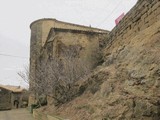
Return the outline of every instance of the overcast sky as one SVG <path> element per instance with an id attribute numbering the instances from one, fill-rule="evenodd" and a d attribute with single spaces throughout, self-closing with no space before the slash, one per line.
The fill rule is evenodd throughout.
<path id="1" fill-rule="evenodd" d="M 29 57 L 30 35 L 30 30 L 29 26 L 32 21 L 42 18 L 55 18 L 62 21 L 89 26 L 101 28 L 108 30 L 111 30 L 115 25 L 114 21 L 117 17 L 123 13 L 127 13 L 135 4 L 138 0 L 5 0 L 1 0 L 0 3 L 0 60 L 0 84 L 4 84 L 17 85 L 25 86 L 24 82 L 21 80 L 17 74 L 18 71 L 22 70 L 25 66 L 29 64 Z M 3 56 L 5 55 L 13 55 L 11 56 Z"/>

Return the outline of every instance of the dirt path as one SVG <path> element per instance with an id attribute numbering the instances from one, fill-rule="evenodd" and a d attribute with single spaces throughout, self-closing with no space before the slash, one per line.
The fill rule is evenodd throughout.
<path id="1" fill-rule="evenodd" d="M 34 120 L 32 116 L 32 114 L 28 113 L 30 112 L 25 109 L 12 109 L 14 110 L 0 111 L 0 120 Z"/>

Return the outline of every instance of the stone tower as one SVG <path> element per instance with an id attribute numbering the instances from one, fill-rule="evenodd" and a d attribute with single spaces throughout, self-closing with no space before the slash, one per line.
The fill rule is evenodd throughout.
<path id="1" fill-rule="evenodd" d="M 31 23 L 30 27 L 31 31 L 30 46 L 30 81 L 34 81 L 35 79 L 35 78 L 36 62 L 37 58 L 40 54 L 41 47 L 43 46 L 47 38 L 49 32 L 52 27 L 54 27 L 55 21 L 55 19 L 41 19 L 36 21 L 35 21 L 32 23 Z M 30 83 L 30 88 L 34 87 L 33 84 Z"/>

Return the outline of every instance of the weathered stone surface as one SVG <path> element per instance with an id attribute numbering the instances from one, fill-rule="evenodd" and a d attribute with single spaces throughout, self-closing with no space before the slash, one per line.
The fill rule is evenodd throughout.
<path id="1" fill-rule="evenodd" d="M 7 90 L 0 88 L 0 110 L 12 109 L 10 108 L 12 108 L 11 97 L 11 92 Z"/>
<path id="2" fill-rule="evenodd" d="M 62 116 L 66 116 L 70 119 L 77 120 L 160 120 L 160 31 L 160 21 L 157 16 L 159 15 L 160 11 L 158 11 L 160 0 L 139 0 L 138 2 L 116 27 L 111 31 L 107 37 L 105 45 L 106 45 L 104 52 L 104 62 L 102 66 L 97 68 L 94 72 L 85 79 L 78 82 L 71 88 L 77 96 L 73 100 L 66 103 L 53 110 L 52 112 L 58 115 Z"/>
<path id="3" fill-rule="evenodd" d="M 137 4 L 125 17 L 119 25 L 113 29 L 113 30 L 109 35 L 106 42 L 106 48 L 104 52 L 105 61 L 102 67 L 99 68 L 95 74 L 91 76 L 78 85 L 82 86 L 85 84 L 85 89 L 82 95 L 67 103 L 59 107 L 56 112 L 62 115 L 67 115 L 71 119 L 82 120 L 80 119 L 93 120 L 159 120 L 160 118 L 160 66 L 160 31 L 159 33 L 160 25 L 160 20 L 156 19 L 154 22 L 152 18 L 156 18 L 160 11 L 155 13 L 151 11 L 149 15 L 147 10 L 151 10 L 151 6 L 159 6 L 159 2 L 154 0 L 150 2 L 146 0 L 143 1 L 139 0 Z M 124 29 L 131 21 L 136 21 L 131 25 L 131 29 L 130 33 Z M 95 92 L 91 91 L 94 86 L 94 82 L 100 85 L 97 90 L 97 86 Z M 146 19 L 146 24 L 144 20 L 142 24 L 142 26 L 138 26 L 140 21 Z M 144 11 L 143 15 L 140 9 L 139 6 L 143 6 Z M 136 19 L 138 13 L 144 19 Z M 152 7 L 155 11 L 156 8 Z M 145 17 L 142 16 L 145 15 Z"/>
<path id="4" fill-rule="evenodd" d="M 101 50 L 105 45 L 104 41 L 106 36 L 108 33 L 108 31 L 90 27 L 73 24 L 63 22 L 52 19 L 43 19 L 36 21 L 31 24 L 31 47 L 30 52 L 31 50 L 30 59 L 30 78 L 32 82 L 30 83 L 36 83 L 39 75 L 39 70 L 42 69 L 47 75 L 47 70 L 45 70 L 46 66 L 42 68 L 42 67 L 39 66 L 43 66 L 49 63 L 50 60 L 52 64 L 54 62 L 50 59 L 56 58 L 62 61 L 64 57 L 68 54 L 67 51 L 72 51 L 72 55 L 80 61 L 84 60 L 83 61 L 83 64 L 86 68 L 91 69 L 95 68 L 99 62 L 103 62 L 101 60 L 102 55 Z M 34 90 L 37 86 L 33 84 L 30 85 L 30 91 Z M 66 101 L 63 95 L 58 95 L 56 96 L 64 101 Z M 44 84 L 40 77 L 38 83 L 40 87 L 43 83 Z M 34 104 L 34 100 L 30 99 L 29 105 L 30 104 Z M 44 82 L 47 79 L 43 78 Z M 70 57 L 69 54 L 68 57 Z M 51 102 L 53 102 L 52 99 Z"/>

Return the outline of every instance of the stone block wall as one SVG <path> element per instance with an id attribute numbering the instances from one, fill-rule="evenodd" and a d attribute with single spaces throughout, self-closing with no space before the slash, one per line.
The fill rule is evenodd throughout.
<path id="1" fill-rule="evenodd" d="M 68 47 L 78 47 L 79 51 L 78 49 L 77 57 L 83 60 L 85 66 L 86 65 L 90 65 L 87 67 L 91 68 L 95 67 L 99 61 L 100 53 L 100 40 L 104 41 L 107 35 L 107 34 L 93 32 L 81 31 L 76 30 L 58 29 L 54 29 L 54 34 L 52 34 L 53 38 L 55 35 L 56 37 L 53 42 L 53 54 L 58 54 L 58 56 L 63 58 L 65 56 L 63 56 L 64 54 L 60 52 L 61 51 L 60 49 L 66 50 L 70 48 Z M 55 53 L 58 52 L 59 51 L 59 53 Z"/>
<path id="2" fill-rule="evenodd" d="M 55 28 L 51 29 L 48 39 L 45 44 L 44 47 L 42 47 L 40 56 L 37 56 L 37 60 L 36 62 L 38 66 L 37 65 L 36 70 L 41 69 L 45 70 L 42 72 L 46 73 L 48 72 L 45 66 L 43 65 L 47 65 L 50 64 L 51 66 L 54 61 L 52 58 L 56 58 L 61 59 L 61 62 L 63 62 L 63 65 L 66 61 L 66 57 L 74 57 L 73 59 L 74 62 L 72 67 L 75 68 L 75 64 L 77 69 L 76 75 L 84 75 L 82 74 L 85 70 L 85 72 L 89 72 L 99 64 L 102 57 L 101 50 L 102 45 L 107 35 L 108 34 L 94 32 L 86 31 L 73 30 L 67 29 L 58 28 Z M 56 94 L 61 101 L 62 98 L 64 102 L 65 101 L 68 100 L 64 97 L 61 96 L 66 96 L 66 94 L 60 94 L 57 91 Z M 45 79 L 44 77 L 43 81 L 45 82 L 39 82 L 40 87 L 41 86 L 46 85 L 45 83 L 47 83 L 47 78 Z M 48 105 L 49 103 L 53 103 L 57 104 L 53 99 L 48 99 Z M 70 98 L 70 99 L 75 96 L 75 92 L 73 90 L 72 93 L 66 93 L 68 94 L 73 97 Z M 69 51 L 70 53 L 67 52 Z M 54 71 L 49 71 L 52 72 Z"/>
<path id="3" fill-rule="evenodd" d="M 11 108 L 11 95 L 10 91 L 8 91 L 4 89 L 0 89 L 0 110 L 12 109 Z"/>
<path id="4" fill-rule="evenodd" d="M 51 29 L 52 28 L 67 29 L 71 30 L 88 31 L 92 31 L 94 32 L 108 34 L 108 31 L 106 30 L 102 30 L 97 28 L 93 28 L 85 26 L 73 24 L 72 23 L 68 23 L 60 21 L 53 19 L 41 19 L 34 22 L 30 25 L 31 30 L 31 34 L 30 51 L 30 71 L 31 75 L 30 76 L 30 80 L 33 81 L 35 80 L 36 63 L 37 58 L 39 57 L 41 53 L 40 53 L 44 46 L 48 37 L 49 33 Z M 34 85 L 30 83 L 30 91 L 33 87 L 34 89 Z M 68 39 L 67 37 L 66 39 Z"/>
<path id="5" fill-rule="evenodd" d="M 158 0 L 138 0 L 137 4 L 130 10 L 120 22 L 109 34 L 106 40 L 106 46 L 110 46 L 114 40 L 119 39 L 126 39 L 132 36 L 134 36 L 140 31 L 145 30 L 143 29 L 147 28 L 159 20 L 160 20 L 160 1 Z"/>
<path id="6" fill-rule="evenodd" d="M 86 26 L 79 25 L 65 22 L 59 21 L 55 19 L 42 19 L 38 20 L 34 22 L 30 25 L 31 30 L 33 30 L 36 26 L 38 31 L 40 30 L 41 31 L 41 35 L 39 35 L 39 36 L 41 39 L 41 45 L 43 46 L 45 43 L 47 39 L 49 32 L 51 28 L 59 28 L 66 29 L 77 30 L 90 31 L 99 32 L 108 33 L 108 31 L 107 30 L 97 29 L 99 28 L 94 28 Z M 38 36 L 38 34 L 34 34 L 36 35 Z"/>
<path id="7" fill-rule="evenodd" d="M 12 108 L 16 108 L 16 105 L 14 105 L 14 101 L 17 100 L 18 100 L 19 104 L 18 103 L 18 107 L 19 109 L 22 105 L 23 104 L 22 99 L 23 95 L 22 97 L 22 93 L 16 93 L 12 92 L 11 97 Z"/>

